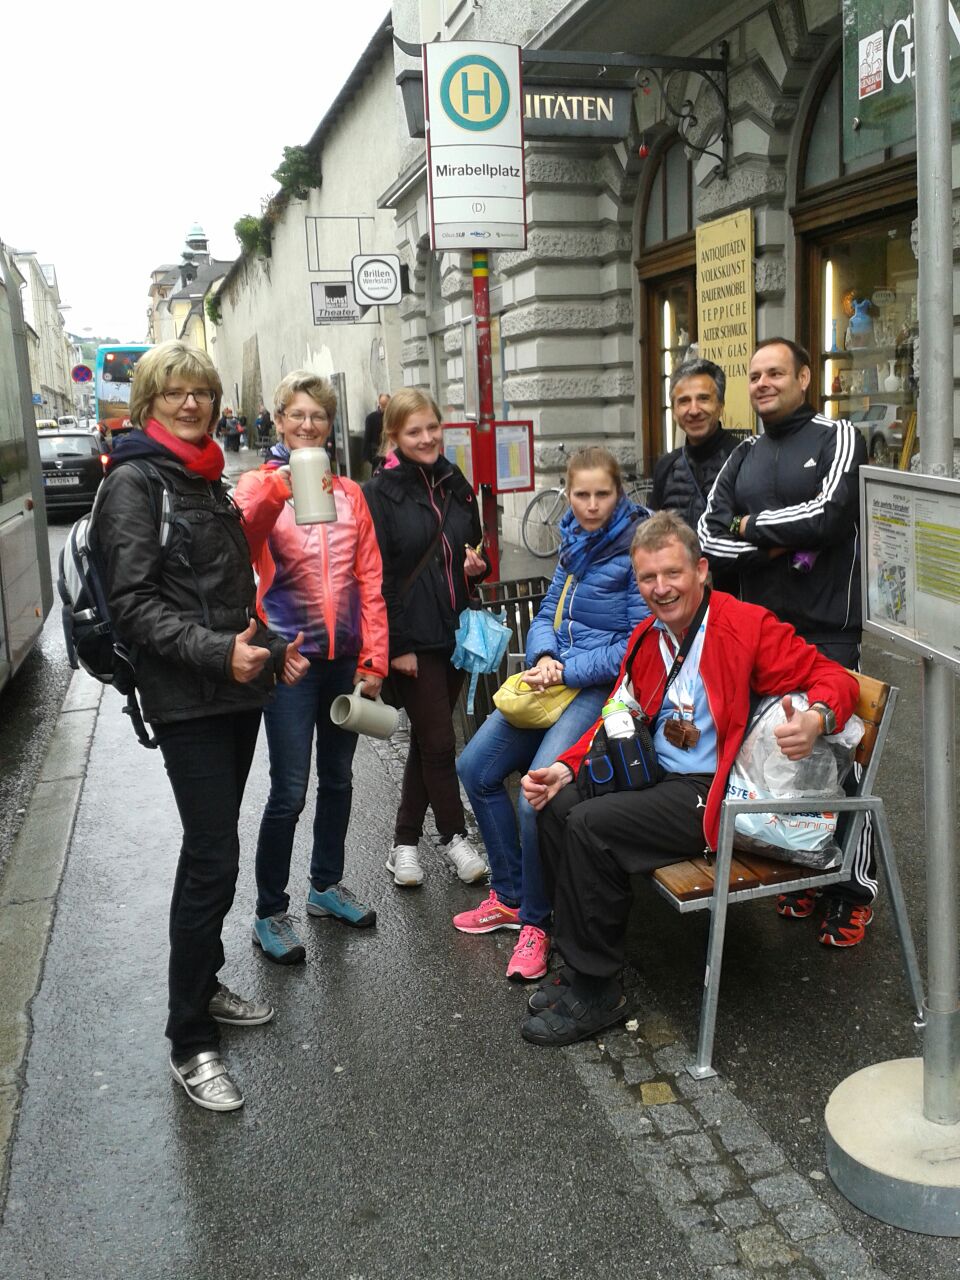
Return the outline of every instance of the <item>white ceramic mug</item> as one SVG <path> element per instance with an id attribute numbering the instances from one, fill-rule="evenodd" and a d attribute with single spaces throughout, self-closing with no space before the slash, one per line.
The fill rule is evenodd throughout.
<path id="1" fill-rule="evenodd" d="M 333 700 L 330 712 L 332 722 L 343 729 L 383 739 L 390 738 L 399 724 L 399 714 L 397 709 L 384 703 L 381 698 L 371 699 L 361 696 L 362 683 L 358 683 L 351 695 L 342 694 Z"/>
<path id="2" fill-rule="evenodd" d="M 291 451 L 289 464 L 295 516 L 297 525 L 337 521 L 337 516 L 329 458 L 324 448 L 303 447 Z"/>

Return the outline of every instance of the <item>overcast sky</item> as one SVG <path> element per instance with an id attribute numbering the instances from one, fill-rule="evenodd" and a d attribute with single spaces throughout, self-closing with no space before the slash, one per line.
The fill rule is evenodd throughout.
<path id="1" fill-rule="evenodd" d="M 42 263 L 55 265 L 67 329 L 139 341 L 145 336 L 149 271 L 162 263 L 178 263 L 187 228 L 196 220 L 205 228 L 215 257 L 233 259 L 239 251 L 232 224 L 244 213 L 259 214 L 261 199 L 277 190 L 271 174 L 281 161 L 283 146 L 306 143 L 389 9 L 389 0 L 239 2 L 232 0 L 91 1 L 16 0 L 5 8 L 0 76 L 0 239 L 14 248 L 36 250 Z"/>

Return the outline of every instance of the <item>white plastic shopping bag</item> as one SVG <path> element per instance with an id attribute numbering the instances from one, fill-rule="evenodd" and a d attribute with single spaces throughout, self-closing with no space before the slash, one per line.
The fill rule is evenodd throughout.
<path id="1" fill-rule="evenodd" d="M 777 799 L 810 798 L 821 802 L 843 796 L 842 785 L 864 731 L 863 721 L 852 715 L 842 730 L 834 735 L 818 738 L 810 756 L 792 762 L 781 752 L 773 731 L 786 720 L 781 697 L 770 697 L 761 701 L 739 751 L 728 779 L 726 795 L 730 799 Z M 736 816 L 734 847 L 825 871 L 837 863 L 840 853 L 835 837 L 838 816 L 836 812 L 784 814 L 740 814 Z M 795 708 L 801 712 L 809 709 L 805 694 L 797 692 L 790 695 Z"/>

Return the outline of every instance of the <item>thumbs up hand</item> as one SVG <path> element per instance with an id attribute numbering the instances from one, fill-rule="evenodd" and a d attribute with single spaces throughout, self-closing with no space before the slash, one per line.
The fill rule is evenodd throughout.
<path id="1" fill-rule="evenodd" d="M 251 619 L 245 630 L 235 636 L 230 659 L 230 669 L 232 678 L 239 683 L 249 683 L 259 675 L 270 655 L 267 649 L 250 643 L 257 631 L 257 619 Z"/>
<path id="2" fill-rule="evenodd" d="M 820 713 L 814 710 L 801 712 L 794 706 L 791 695 L 785 695 L 781 704 L 786 718 L 784 724 L 775 727 L 774 734 L 780 750 L 789 760 L 799 760 L 809 755 L 817 738 L 821 734 L 822 724 Z"/>
<path id="3" fill-rule="evenodd" d="M 306 673 L 310 667 L 309 659 L 300 654 L 299 650 L 304 640 L 304 634 L 300 631 L 293 642 L 287 645 L 283 671 L 281 678 L 282 683 L 289 685 L 296 684 Z"/>

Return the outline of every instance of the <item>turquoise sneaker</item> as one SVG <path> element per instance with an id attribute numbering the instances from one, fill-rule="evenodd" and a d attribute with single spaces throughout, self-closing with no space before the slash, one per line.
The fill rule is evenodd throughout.
<path id="1" fill-rule="evenodd" d="M 290 916 L 284 912 L 273 916 L 255 919 L 252 934 L 254 943 L 260 946 L 267 958 L 279 964 L 294 964 L 305 960 L 305 948 L 292 926 Z"/>
<path id="2" fill-rule="evenodd" d="M 359 902 L 351 891 L 341 883 L 330 887 L 321 892 L 317 890 L 311 885 L 307 898 L 306 907 L 308 914 L 319 917 L 333 917 L 353 927 L 360 928 L 372 926 L 376 921 L 376 913 L 374 909 Z"/>

